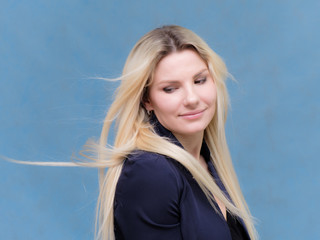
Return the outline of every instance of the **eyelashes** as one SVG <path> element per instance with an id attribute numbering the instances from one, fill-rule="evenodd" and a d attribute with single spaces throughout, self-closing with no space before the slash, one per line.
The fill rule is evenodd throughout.
<path id="1" fill-rule="evenodd" d="M 172 93 L 175 89 L 176 91 L 177 87 L 167 87 L 163 88 L 163 91 L 166 93 Z"/>
<path id="2" fill-rule="evenodd" d="M 206 82 L 208 80 L 206 79 L 208 78 L 205 77 L 195 80 L 195 84 L 202 84 Z"/>
<path id="3" fill-rule="evenodd" d="M 179 87 L 179 85 L 175 86 L 168 86 L 163 88 L 162 90 L 166 93 L 171 93 L 178 89 Z M 205 83 L 207 81 L 207 77 L 203 77 L 199 78 L 195 80 L 194 79 L 194 84 L 196 85 L 200 85 Z"/>

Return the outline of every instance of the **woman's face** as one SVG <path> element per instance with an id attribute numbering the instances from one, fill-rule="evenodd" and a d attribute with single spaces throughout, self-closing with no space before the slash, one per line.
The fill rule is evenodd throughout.
<path id="1" fill-rule="evenodd" d="M 216 89 L 214 81 L 210 75 L 206 64 L 195 51 L 189 50 L 182 50 L 184 51 L 174 52 L 165 57 L 160 61 L 155 70 L 154 78 L 149 90 L 148 100 L 145 104 L 147 111 L 153 110 L 161 124 L 169 130 L 176 136 L 192 136 L 203 132 L 210 122 L 215 114 L 216 102 Z"/>

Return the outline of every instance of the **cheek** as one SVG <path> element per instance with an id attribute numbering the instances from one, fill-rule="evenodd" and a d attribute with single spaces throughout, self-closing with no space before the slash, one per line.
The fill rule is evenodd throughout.
<path id="1" fill-rule="evenodd" d="M 213 105 L 216 105 L 217 97 L 216 92 L 215 90 L 213 94 L 211 94 L 211 98 L 209 99 Z"/>
<path id="2" fill-rule="evenodd" d="M 203 99 L 208 105 L 214 105 L 214 106 L 216 105 L 217 95 L 216 89 L 214 84 L 212 84 L 212 86 L 205 88 L 204 92 L 202 93 Z"/>
<path id="3" fill-rule="evenodd" d="M 165 94 L 160 92 L 157 93 L 153 93 L 152 98 L 151 96 L 150 101 L 154 110 L 155 111 L 159 113 L 172 113 L 176 111 L 179 106 L 179 98 L 176 96 L 172 94 Z"/>
<path id="4" fill-rule="evenodd" d="M 154 110 L 157 112 L 161 114 L 169 114 L 175 111 L 176 109 L 175 103 L 170 99 L 164 98 L 160 98 L 162 99 L 158 99 L 158 101 L 154 102 Z"/>
<path id="5" fill-rule="evenodd" d="M 152 107 L 155 112 L 165 112 L 166 110 L 166 106 L 165 102 L 167 102 L 167 100 L 160 94 L 152 94 L 152 96 L 150 98 L 150 103 Z"/>

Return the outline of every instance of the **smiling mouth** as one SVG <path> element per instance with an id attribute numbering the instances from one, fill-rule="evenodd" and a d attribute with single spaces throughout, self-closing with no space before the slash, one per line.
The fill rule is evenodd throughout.
<path id="1" fill-rule="evenodd" d="M 187 118 L 192 118 L 190 119 L 195 118 L 196 118 L 201 116 L 205 110 L 202 110 L 198 111 L 190 112 L 179 115 L 180 117 Z"/>

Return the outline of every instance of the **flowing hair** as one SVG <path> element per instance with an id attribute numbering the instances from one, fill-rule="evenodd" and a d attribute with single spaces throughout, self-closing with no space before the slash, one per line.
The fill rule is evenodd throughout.
<path id="1" fill-rule="evenodd" d="M 225 82 L 228 76 L 227 68 L 221 58 L 195 33 L 185 28 L 173 24 L 152 30 L 141 38 L 132 49 L 126 61 L 122 75 L 119 79 L 121 83 L 116 92 L 115 98 L 105 118 L 99 142 L 88 140 L 80 154 L 85 157 L 87 161 L 71 163 L 57 162 L 31 162 L 19 161 L 2 156 L 0 157 L 10 161 L 23 164 L 50 166 L 77 166 L 94 167 L 99 169 L 99 194 L 97 206 L 95 240 L 115 240 L 114 227 L 114 201 L 116 188 L 126 157 L 136 149 L 157 153 L 171 157 L 188 169 L 206 196 L 213 209 L 219 213 L 214 204 L 214 196 L 223 203 L 229 213 L 242 219 L 251 240 L 258 240 L 258 235 L 254 226 L 254 222 L 240 188 L 230 155 L 225 135 L 225 125 L 229 100 Z M 152 125 L 144 105 L 148 97 L 148 90 L 153 80 L 153 76 L 158 63 L 166 56 L 171 53 L 181 51 L 186 49 L 193 50 L 204 60 L 211 76 L 215 82 L 217 95 L 215 115 L 205 130 L 204 137 L 211 154 L 211 160 L 231 199 L 222 192 L 212 177 L 191 154 L 157 134 Z M 112 147 L 108 143 L 109 130 L 114 124 L 116 135 Z"/>
<path id="2" fill-rule="evenodd" d="M 97 207 L 96 239 L 107 240 L 114 240 L 114 200 L 117 183 L 121 173 L 124 161 L 131 152 L 136 149 L 162 154 L 173 158 L 189 170 L 206 196 L 212 207 L 217 211 L 214 205 L 214 197 L 218 198 L 232 215 L 240 217 L 243 221 L 251 239 L 254 240 L 258 239 L 253 220 L 240 188 L 230 155 L 225 136 L 225 125 L 229 100 L 225 82 L 228 76 L 227 68 L 222 60 L 201 38 L 191 31 L 180 26 L 170 25 L 155 29 L 143 36 L 132 49 L 126 61 L 122 75 L 119 79 L 121 83 L 116 92 L 115 98 L 105 118 L 99 142 L 87 142 L 81 154 L 92 160 L 87 165 L 99 168 L 99 186 L 100 190 Z M 230 196 L 231 200 L 222 192 L 208 172 L 202 168 L 195 158 L 188 152 L 156 134 L 152 126 L 149 122 L 149 117 L 143 103 L 148 99 L 148 90 L 153 80 L 153 76 L 158 63 L 166 56 L 173 52 L 181 51 L 189 48 L 194 51 L 206 62 L 209 72 L 214 80 L 217 90 L 216 112 L 213 118 L 205 130 L 204 137 L 211 153 L 211 160 Z M 116 134 L 112 148 L 108 143 L 108 134 L 113 122 Z M 97 154 L 92 157 L 92 153 Z"/>

